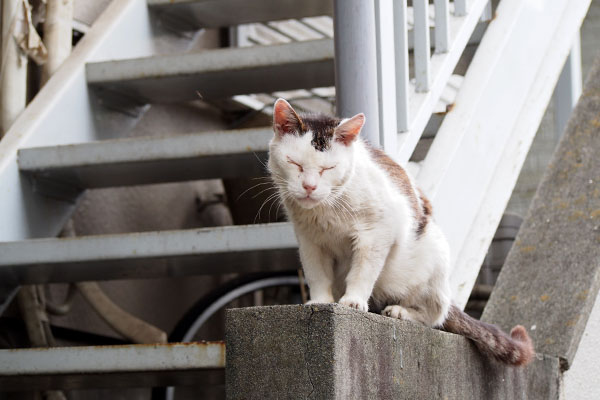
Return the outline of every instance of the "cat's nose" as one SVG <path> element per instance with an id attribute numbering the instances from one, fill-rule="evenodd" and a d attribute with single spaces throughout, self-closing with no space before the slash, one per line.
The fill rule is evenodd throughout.
<path id="1" fill-rule="evenodd" d="M 303 183 L 303 187 L 309 196 L 314 190 L 316 190 L 317 186 L 315 185 L 311 185 L 305 182 Z"/>

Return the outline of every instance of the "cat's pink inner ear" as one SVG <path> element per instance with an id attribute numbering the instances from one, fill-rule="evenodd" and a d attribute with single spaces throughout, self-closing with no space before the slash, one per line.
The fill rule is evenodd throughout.
<path id="1" fill-rule="evenodd" d="M 273 114 L 273 127 L 276 134 L 280 136 L 287 134 L 298 132 L 301 128 L 302 123 L 298 115 L 287 101 L 281 98 L 280 98 L 275 102 Z"/>
<path id="2" fill-rule="evenodd" d="M 347 146 L 351 144 L 358 136 L 365 122 L 365 115 L 362 113 L 360 113 L 339 125 L 335 130 L 336 140 L 342 143 Z"/>

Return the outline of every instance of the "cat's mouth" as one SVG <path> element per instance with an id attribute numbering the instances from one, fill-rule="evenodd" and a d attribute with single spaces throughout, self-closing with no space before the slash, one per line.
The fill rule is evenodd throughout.
<path id="1" fill-rule="evenodd" d="M 310 207 L 315 206 L 320 201 L 314 198 L 309 195 L 304 196 L 306 197 L 300 197 L 296 198 L 297 202 L 302 206 L 306 207 Z"/>

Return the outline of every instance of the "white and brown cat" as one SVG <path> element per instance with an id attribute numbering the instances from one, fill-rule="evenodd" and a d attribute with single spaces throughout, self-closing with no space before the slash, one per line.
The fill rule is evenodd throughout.
<path id="1" fill-rule="evenodd" d="M 451 302 L 452 295 L 449 283 L 450 264 L 449 249 L 445 237 L 431 217 L 431 204 L 402 168 L 380 150 L 374 148 L 358 137 L 366 119 L 362 113 L 346 120 L 320 115 L 299 115 L 284 99 L 278 99 L 274 107 L 274 136 L 270 143 L 268 167 L 297 236 L 301 261 L 310 291 L 311 303 L 339 303 L 361 311 L 368 311 L 370 301 L 373 308 L 390 317 L 408 320 L 460 334 L 472 339 L 481 351 L 509 364 L 524 365 L 532 359 L 534 352 L 530 338 L 522 326 L 514 327 L 509 336 L 496 327 L 471 318 Z"/>

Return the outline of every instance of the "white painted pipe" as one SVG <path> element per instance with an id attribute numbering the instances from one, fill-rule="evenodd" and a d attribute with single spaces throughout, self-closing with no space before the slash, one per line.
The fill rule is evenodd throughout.
<path id="1" fill-rule="evenodd" d="M 27 57 L 21 52 L 13 36 L 13 29 L 17 25 L 19 20 L 23 21 L 23 9 L 21 0 L 1 0 L 2 12 L 2 53 L 0 71 L 0 137 L 4 135 L 17 117 L 24 109 L 26 105 L 27 71 Z"/>
<path id="2" fill-rule="evenodd" d="M 368 140 L 375 146 L 379 146 L 379 124 L 377 62 L 375 16 L 375 5 L 374 1 L 354 0 L 334 0 L 334 28 L 336 87 L 336 96 L 337 114 L 344 117 L 350 117 L 362 111 L 366 116 L 366 123 L 361 135 Z"/>
<path id="3" fill-rule="evenodd" d="M 44 24 L 44 43 L 48 51 L 48 58 L 43 67 L 42 74 L 42 83 L 45 83 L 60 66 L 69 55 L 72 47 L 72 30 L 73 8 L 73 0 L 47 0 L 46 11 L 46 18 Z"/>

